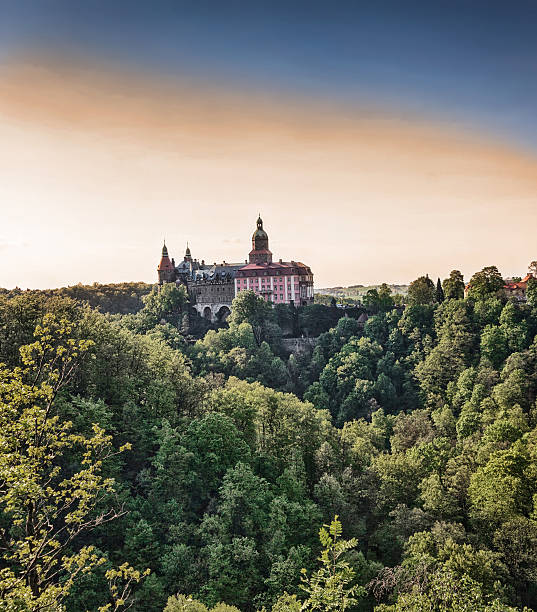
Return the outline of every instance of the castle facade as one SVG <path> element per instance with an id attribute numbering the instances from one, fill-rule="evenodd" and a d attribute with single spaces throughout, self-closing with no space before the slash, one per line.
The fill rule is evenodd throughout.
<path id="1" fill-rule="evenodd" d="M 213 321 L 223 321 L 230 315 L 232 301 L 236 295 L 242 291 L 250 290 L 263 299 L 274 304 L 284 304 L 307 305 L 313 303 L 314 290 L 312 270 L 306 265 L 298 261 L 285 262 L 280 259 L 274 263 L 269 246 L 269 240 L 260 216 L 252 238 L 252 249 L 249 254 L 249 260 L 239 263 L 206 264 L 204 260 L 193 259 L 188 245 L 182 262 L 176 265 L 174 258 L 170 260 L 167 247 L 163 245 L 161 261 L 157 269 L 159 286 L 166 283 L 184 284 L 187 288 L 192 304 L 201 315 Z"/>

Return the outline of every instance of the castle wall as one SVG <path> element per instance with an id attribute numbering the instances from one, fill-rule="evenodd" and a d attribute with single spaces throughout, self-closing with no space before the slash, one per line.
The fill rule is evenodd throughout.
<path id="1" fill-rule="evenodd" d="M 197 304 L 213 305 L 218 303 L 230 305 L 235 296 L 235 289 L 234 282 L 232 279 L 225 282 L 207 280 L 195 282 L 188 282 L 188 288 L 189 292 Z"/>

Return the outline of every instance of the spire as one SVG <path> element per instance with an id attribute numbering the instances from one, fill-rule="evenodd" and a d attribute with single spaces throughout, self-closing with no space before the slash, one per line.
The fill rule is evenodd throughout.
<path id="1" fill-rule="evenodd" d="M 185 254 L 184 261 L 190 261 L 192 260 L 191 253 L 189 246 L 188 241 L 187 242 Z"/>
<path id="2" fill-rule="evenodd" d="M 268 236 L 263 227 L 263 222 L 259 213 L 257 221 L 257 227 L 252 237 L 252 250 L 250 253 L 250 263 L 272 263 L 272 254 L 269 249 L 269 241 Z"/>
<path id="3" fill-rule="evenodd" d="M 161 259 L 157 269 L 158 273 L 158 280 L 159 284 L 167 282 L 172 282 L 174 279 L 174 266 L 169 258 L 168 250 L 164 239 Z"/>

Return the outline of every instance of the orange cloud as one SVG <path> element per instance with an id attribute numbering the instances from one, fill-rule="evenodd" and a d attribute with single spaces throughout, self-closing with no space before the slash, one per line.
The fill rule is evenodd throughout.
<path id="1" fill-rule="evenodd" d="M 455 130 L 444 124 L 280 96 L 269 98 L 254 91 L 212 88 L 184 80 L 172 84 L 149 76 L 108 71 L 103 68 L 26 60 L 4 66 L 0 72 L 0 199 L 2 210 L 0 285 L 41 287 L 92 281 L 153 280 L 163 235 L 176 259 L 189 239 L 195 257 L 211 260 L 244 260 L 257 213 L 262 212 L 276 258 L 305 260 L 314 270 L 317 286 L 379 282 L 403 282 L 425 273 L 443 276 L 456 267 L 467 275 L 487 264 L 497 264 L 505 274 L 523 273 L 527 262 L 535 258 L 535 227 L 537 204 L 537 158 L 483 135 Z"/>

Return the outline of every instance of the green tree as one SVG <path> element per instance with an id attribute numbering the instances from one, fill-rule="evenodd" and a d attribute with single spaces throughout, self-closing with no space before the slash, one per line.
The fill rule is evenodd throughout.
<path id="1" fill-rule="evenodd" d="M 256 295 L 254 291 L 247 291 L 241 291 L 234 299 L 232 303 L 232 312 L 228 319 L 230 326 L 237 326 L 245 322 L 249 323 L 252 327 L 257 344 L 260 345 L 264 337 L 264 333 L 267 322 L 273 319 L 272 305 Z"/>
<path id="2" fill-rule="evenodd" d="M 392 592 L 397 598 L 395 606 L 378 606 L 374 612 L 389 612 L 423 610 L 430 612 L 441 611 L 471 612 L 475 611 L 486 612 L 512 610 L 504 604 L 505 594 L 500 582 L 501 577 L 505 580 L 506 570 L 499 554 L 485 549 L 477 549 L 460 541 L 464 539 L 464 531 L 458 525 L 437 523 L 431 531 L 415 533 L 408 539 L 402 564 L 394 568 L 386 568 L 373 580 L 372 587 L 377 596 L 381 596 L 387 592 Z"/>
<path id="3" fill-rule="evenodd" d="M 486 299 L 487 297 L 500 296 L 504 286 L 504 281 L 496 266 L 489 266 L 476 273 L 471 277 L 469 291 L 469 296 L 478 299 Z"/>
<path id="4" fill-rule="evenodd" d="M 363 303 L 365 308 L 371 313 L 377 313 L 380 308 L 380 298 L 379 293 L 377 289 L 369 289 L 366 293 L 363 298 Z"/>
<path id="5" fill-rule="evenodd" d="M 312 304 L 301 308 L 300 307 L 298 316 L 299 324 L 299 332 L 311 337 L 315 337 L 326 331 L 337 322 L 340 315 L 340 310 L 317 304 Z"/>
<path id="6" fill-rule="evenodd" d="M 509 352 L 506 335 L 503 329 L 498 326 L 489 325 L 482 331 L 480 346 L 482 356 L 490 360 L 490 361 L 495 368 L 498 368 L 507 356 Z"/>
<path id="7" fill-rule="evenodd" d="M 194 599 L 191 596 L 179 595 L 169 597 L 166 607 L 164 608 L 164 612 L 240 612 L 238 608 L 223 603 L 219 603 L 209 610 L 204 604 Z"/>
<path id="8" fill-rule="evenodd" d="M 298 600 L 296 595 L 290 595 L 285 592 L 277 601 L 272 608 L 272 612 L 301 612 L 302 608 L 302 603 Z"/>
<path id="9" fill-rule="evenodd" d="M 445 298 L 446 299 L 462 299 L 464 296 L 464 288 L 465 288 L 463 276 L 461 272 L 457 270 L 453 270 L 448 278 L 443 280 L 442 286 Z"/>
<path id="10" fill-rule="evenodd" d="M 106 508 L 103 502 L 114 492 L 114 480 L 103 475 L 103 466 L 115 453 L 111 438 L 96 423 L 90 436 L 83 435 L 73 430 L 72 423 L 61 420 L 55 410 L 55 401 L 59 393 L 72 379 L 77 368 L 92 345 L 90 341 L 77 339 L 75 327 L 65 319 L 58 319 L 49 313 L 35 329 L 35 343 L 21 347 L 23 368 L 10 371 L 3 366 L 0 370 L 0 507 L 5 522 L 2 532 L 2 559 L 4 567 L 0 572 L 0 594 L 8 610 L 58 610 L 78 576 L 89 573 L 105 561 L 92 545 L 80 545 L 81 539 L 94 529 L 117 518 L 124 511 Z"/>
<path id="11" fill-rule="evenodd" d="M 193 599 L 192 597 L 179 594 L 179 595 L 169 597 L 166 607 L 164 608 L 164 612 L 209 612 L 208 608 L 202 603 Z"/>
<path id="12" fill-rule="evenodd" d="M 420 305 L 433 304 L 435 297 L 435 286 L 432 280 L 427 275 L 418 278 L 411 283 L 408 290 L 407 298 L 409 305 Z"/>
<path id="13" fill-rule="evenodd" d="M 537 459 L 535 449 L 535 430 L 525 435 L 508 448 L 497 450 L 491 454 L 486 464 L 480 467 L 472 474 L 468 490 L 472 508 L 472 515 L 488 528 L 512 520 L 521 515 L 529 515 L 533 505 L 533 495 L 537 493 L 537 486 L 534 479 Z"/>
<path id="14" fill-rule="evenodd" d="M 528 282 L 526 292 L 527 303 L 534 307 L 537 307 L 537 277 L 531 277 Z"/>
<path id="15" fill-rule="evenodd" d="M 445 297 L 442 285 L 440 279 L 438 277 L 437 282 L 435 295 L 435 299 L 437 303 L 441 303 L 444 301 Z"/>
<path id="16" fill-rule="evenodd" d="M 394 307 L 394 300 L 392 296 L 392 291 L 390 287 L 384 282 L 379 288 L 378 293 L 378 302 L 379 308 L 381 312 L 386 312 L 390 310 Z"/>
<path id="17" fill-rule="evenodd" d="M 345 559 L 345 554 L 357 546 L 357 539 L 341 540 L 342 528 L 341 524 L 336 516 L 330 525 L 324 525 L 319 532 L 320 541 L 323 547 L 320 558 L 321 567 L 310 576 L 303 570 L 302 588 L 309 596 L 302 606 L 302 610 L 312 610 L 342 612 L 358 602 L 357 598 L 365 596 L 365 589 L 353 583 L 355 579 L 355 571 Z"/>
<path id="18" fill-rule="evenodd" d="M 395 605 L 380 605 L 375 607 L 374 612 L 518 612 L 518 609 L 507 605 L 499 598 L 492 598 L 482 591 L 480 583 L 466 575 L 458 578 L 451 571 L 442 569 L 427 576 L 428 582 L 425 590 L 417 583 L 410 592 L 399 593 Z"/>
<path id="19" fill-rule="evenodd" d="M 163 320 L 167 321 L 178 327 L 182 319 L 182 315 L 188 300 L 188 293 L 183 285 L 177 286 L 173 283 L 166 283 L 158 288 L 154 288 L 151 293 L 143 297 L 144 307 L 140 313 L 140 317 L 149 319 L 146 323 L 153 326 Z"/>

